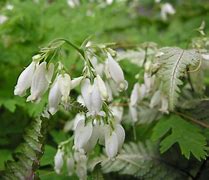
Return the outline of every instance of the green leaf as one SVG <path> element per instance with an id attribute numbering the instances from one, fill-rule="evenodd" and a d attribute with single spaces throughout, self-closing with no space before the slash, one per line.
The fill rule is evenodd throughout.
<path id="1" fill-rule="evenodd" d="M 188 66 L 195 66 L 201 59 L 201 55 L 195 50 L 184 50 L 180 48 L 176 47 L 166 47 L 159 50 L 163 53 L 163 55 L 159 57 L 160 69 L 158 72 L 158 74 L 164 83 L 164 89 L 169 99 L 169 106 L 170 110 L 174 109 L 177 102 L 180 91 L 180 90 L 179 86 L 183 84 L 182 80 L 180 78 L 184 75 L 187 70 Z"/>
<path id="2" fill-rule="evenodd" d="M 179 179 L 177 180 L 183 179 L 184 176 L 177 170 L 170 166 L 164 161 L 160 158 L 158 153 L 157 150 L 157 146 L 148 141 L 145 143 L 140 143 L 142 142 L 136 143 L 132 142 L 125 144 L 124 144 L 123 148 L 117 156 L 116 156 L 114 160 L 107 157 L 103 155 L 99 157 L 97 157 L 93 159 L 89 162 L 88 166 L 91 171 L 94 169 L 97 164 L 101 164 L 101 169 L 103 173 L 117 172 L 120 174 L 133 175 L 141 179 L 152 180 L 156 180 L 163 179 L 170 180 Z"/>
<path id="3" fill-rule="evenodd" d="M 174 115 L 172 116 L 171 116 L 166 119 L 164 118 L 160 120 L 154 128 L 153 130 L 152 139 L 155 141 L 159 139 L 161 139 L 160 148 L 161 153 L 163 153 L 169 149 L 173 144 L 178 143 L 180 147 L 182 154 L 188 159 L 189 159 L 191 154 L 193 154 L 198 160 L 205 159 L 207 155 L 206 138 L 200 133 L 200 129 L 198 128 L 194 125 L 184 120 L 181 117 Z"/>
<path id="4" fill-rule="evenodd" d="M 36 176 L 36 171 L 39 166 L 40 162 L 40 158 L 42 157 L 44 149 L 44 144 L 46 132 L 46 127 L 48 124 L 48 119 L 42 119 L 38 118 L 34 120 L 33 120 L 29 127 L 27 128 L 25 133 L 23 137 L 24 141 L 22 144 L 20 144 L 13 155 L 14 159 L 14 161 L 7 161 L 5 164 L 5 169 L 3 179 L 7 180 L 30 179 L 35 178 Z"/>

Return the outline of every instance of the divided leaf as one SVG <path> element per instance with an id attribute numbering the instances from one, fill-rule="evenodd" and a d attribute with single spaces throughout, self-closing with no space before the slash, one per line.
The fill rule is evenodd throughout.
<path id="1" fill-rule="evenodd" d="M 163 82 L 164 82 L 164 89 L 169 99 L 169 106 L 170 110 L 174 110 L 180 91 L 180 90 L 179 86 L 183 84 L 183 83 L 181 79 L 189 66 L 195 66 L 201 59 L 201 55 L 195 50 L 184 50 L 180 48 L 176 47 L 166 47 L 159 50 L 163 53 L 163 55 L 159 57 L 160 69 L 158 72 L 158 74 Z"/>
<path id="2" fill-rule="evenodd" d="M 39 118 L 36 118 L 31 124 L 26 130 L 26 131 L 23 137 L 24 138 L 24 142 L 18 147 L 16 151 L 13 155 L 14 159 L 14 161 L 7 161 L 5 164 L 5 169 L 3 177 L 3 179 L 8 180 L 30 179 L 34 179 L 36 176 L 36 171 L 39 166 L 40 162 L 40 158 L 42 157 L 44 148 L 44 143 L 46 131 L 46 127 L 48 123 L 48 119 L 43 120 Z"/>
<path id="3" fill-rule="evenodd" d="M 180 147 L 182 154 L 188 159 L 189 159 L 191 154 L 193 154 L 198 160 L 205 159 L 207 155 L 206 149 L 207 150 L 208 148 L 206 147 L 207 141 L 206 143 L 206 138 L 200 133 L 200 129 L 188 122 L 184 120 L 180 117 L 175 115 L 168 118 L 169 119 L 164 119 L 160 120 L 154 128 L 153 130 L 152 139 L 156 141 L 156 140 L 161 139 L 160 148 L 161 153 L 167 151 L 170 147 L 176 143 L 178 143 Z"/>
<path id="4" fill-rule="evenodd" d="M 120 174 L 133 175 L 141 179 L 152 180 L 156 180 L 163 179 L 172 180 L 176 179 L 180 180 L 184 177 L 180 172 L 176 170 L 172 167 L 165 163 L 165 161 L 161 160 L 157 151 L 157 147 L 149 142 L 145 144 L 144 144 L 140 142 L 138 144 L 136 143 L 130 142 L 132 143 L 124 144 L 123 148 L 120 152 L 115 158 L 116 159 L 110 159 L 103 155 L 92 160 L 89 164 L 90 170 L 93 170 L 94 168 L 97 164 L 101 164 L 103 174 L 104 173 L 116 172 Z"/>

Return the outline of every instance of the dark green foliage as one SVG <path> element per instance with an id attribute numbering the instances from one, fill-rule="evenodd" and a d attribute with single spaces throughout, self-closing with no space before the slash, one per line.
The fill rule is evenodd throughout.
<path id="1" fill-rule="evenodd" d="M 27 127 L 23 136 L 24 142 L 20 144 L 13 155 L 14 160 L 12 162 L 11 160 L 6 162 L 5 165 L 5 169 L 3 177 L 6 180 L 32 179 L 36 178 L 36 169 L 39 167 L 40 163 L 40 158 L 42 157 L 44 149 L 44 144 L 45 136 L 47 131 L 48 119 L 42 119 L 38 118 L 33 120 L 31 124 Z"/>
<path id="2" fill-rule="evenodd" d="M 136 143 L 130 142 L 132 143 L 125 144 L 120 152 L 116 157 L 116 158 L 111 160 L 105 156 L 104 155 L 98 158 L 93 159 L 90 163 L 90 168 L 93 168 L 95 165 L 100 164 L 101 166 L 102 172 L 106 173 L 113 172 L 118 172 L 119 174 L 132 175 L 141 179 L 152 180 L 166 179 L 167 180 L 183 180 L 186 176 L 179 171 L 172 167 L 172 165 L 167 164 L 166 161 L 162 160 L 159 155 L 157 151 L 157 146 L 153 144 L 150 142 L 143 143 L 139 142 L 140 143 Z"/>
<path id="3" fill-rule="evenodd" d="M 189 159 L 192 153 L 198 160 L 205 159 L 206 157 L 208 148 L 206 147 L 207 141 L 206 143 L 206 138 L 202 135 L 199 128 L 192 124 L 184 120 L 181 117 L 174 115 L 171 116 L 166 118 L 166 117 L 160 120 L 154 128 L 153 130 L 152 139 L 155 140 L 161 139 L 160 148 L 161 153 L 167 151 L 170 147 L 176 143 L 178 143 L 180 147 L 181 151 L 181 152 L 185 157 Z"/>

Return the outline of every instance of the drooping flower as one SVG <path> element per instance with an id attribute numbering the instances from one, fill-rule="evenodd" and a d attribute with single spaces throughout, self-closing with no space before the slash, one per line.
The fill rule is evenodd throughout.
<path id="1" fill-rule="evenodd" d="M 115 119 L 117 123 L 121 123 L 123 116 L 123 114 L 124 108 L 120 106 L 112 106 L 114 105 L 110 106 L 110 108 Z"/>
<path id="2" fill-rule="evenodd" d="M 107 59 L 107 64 L 108 70 L 112 79 L 113 79 L 118 86 L 118 89 L 121 91 L 126 90 L 128 86 L 128 84 L 126 80 L 124 78 L 124 74 L 120 66 L 113 58 L 110 54 L 111 53 L 107 53 L 108 58 Z"/>
<path id="3" fill-rule="evenodd" d="M 76 173 L 78 176 L 80 180 L 86 180 L 87 178 L 87 156 L 85 154 L 84 150 L 82 149 L 79 150 L 74 153 L 74 158 L 76 162 Z"/>
<path id="4" fill-rule="evenodd" d="M 101 96 L 104 100 L 107 100 L 108 98 L 108 92 L 105 84 L 101 77 L 98 75 L 97 75 L 95 79 L 97 84 L 97 86 L 100 92 Z"/>
<path id="5" fill-rule="evenodd" d="M 117 124 L 116 125 L 115 130 L 118 140 L 118 152 L 120 150 L 124 142 L 125 138 L 125 131 L 123 127 L 121 126 L 123 125 Z"/>
<path id="6" fill-rule="evenodd" d="M 8 20 L 8 17 L 4 15 L 0 15 L 0 25 L 4 23 Z"/>
<path id="7" fill-rule="evenodd" d="M 30 88 L 31 86 L 32 80 L 34 73 L 37 62 L 32 61 L 32 63 L 27 67 L 26 68 L 20 75 L 18 79 L 17 84 L 15 87 L 14 94 L 16 95 L 23 96 L 25 94 L 26 90 Z"/>
<path id="8" fill-rule="evenodd" d="M 136 105 L 139 99 L 139 87 L 140 89 L 139 83 L 135 83 L 135 84 L 132 91 L 130 99 L 130 105 L 134 106 L 135 105 Z"/>
<path id="9" fill-rule="evenodd" d="M 116 132 L 112 131 L 111 135 L 108 129 L 107 131 L 109 132 L 106 132 L 105 137 L 105 147 L 106 153 L 109 158 L 113 158 L 117 155 L 118 151 L 118 138 Z"/>
<path id="10" fill-rule="evenodd" d="M 47 90 L 51 81 L 51 79 L 53 74 L 54 68 L 54 66 L 51 62 L 48 67 L 48 69 L 46 62 L 42 62 L 41 64 L 37 65 L 33 76 L 31 86 L 31 91 L 30 89 L 31 94 L 27 99 L 27 101 L 38 101 L 42 98 L 41 97 Z"/>
<path id="11" fill-rule="evenodd" d="M 168 20 L 167 19 L 167 16 L 170 15 L 171 15 L 175 14 L 175 10 L 173 6 L 169 3 L 164 3 L 161 7 L 161 16 L 164 21 Z"/>
<path id="12" fill-rule="evenodd" d="M 80 2 L 79 0 L 67 0 L 67 4 L 72 8 L 77 7 L 75 6 L 79 6 Z"/>
<path id="13" fill-rule="evenodd" d="M 95 80 L 94 81 L 93 85 L 92 86 L 89 79 L 85 79 L 83 83 L 81 88 L 81 92 L 85 105 L 87 108 L 89 112 L 88 115 L 94 115 L 92 116 L 98 115 L 102 115 L 102 112 L 100 112 L 102 105 L 102 99 L 100 94 L 99 89 Z"/>
<path id="14" fill-rule="evenodd" d="M 88 142 L 92 134 L 93 128 L 92 124 L 90 123 L 89 122 L 86 126 L 85 123 L 85 121 L 79 121 L 77 125 L 74 133 L 75 135 L 74 141 L 75 149 L 83 149 L 84 147 Z"/>
<path id="15" fill-rule="evenodd" d="M 68 100 L 71 88 L 71 80 L 70 76 L 66 73 L 62 75 L 59 75 L 58 78 L 58 82 L 60 90 L 62 97 L 62 101 L 66 103 Z"/>
<path id="16" fill-rule="evenodd" d="M 64 152 L 60 149 L 59 148 L 54 158 L 54 169 L 57 174 L 60 174 L 61 170 L 63 166 L 64 162 L 63 157 L 64 159 Z"/>
<path id="17" fill-rule="evenodd" d="M 152 108 L 156 106 L 160 103 L 161 97 L 161 91 L 159 90 L 155 92 L 151 99 L 150 104 L 150 108 Z"/>
<path id="18" fill-rule="evenodd" d="M 75 166 L 75 162 L 73 158 L 72 157 L 68 157 L 66 160 L 66 162 L 68 174 L 70 176 L 73 174 Z"/>
<path id="19" fill-rule="evenodd" d="M 83 76 L 82 76 L 75 78 L 71 80 L 71 89 L 73 89 L 79 85 L 83 79 Z"/>

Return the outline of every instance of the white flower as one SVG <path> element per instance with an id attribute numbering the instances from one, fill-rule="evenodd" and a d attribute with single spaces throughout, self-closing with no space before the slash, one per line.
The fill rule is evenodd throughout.
<path id="1" fill-rule="evenodd" d="M 118 140 L 118 150 L 120 150 L 124 142 L 125 138 L 125 131 L 123 127 L 119 124 L 116 124 L 115 130 Z"/>
<path id="2" fill-rule="evenodd" d="M 97 85 L 94 79 L 94 83 L 92 86 L 89 79 L 85 79 L 82 85 L 81 90 L 82 96 L 84 100 L 85 105 L 87 108 L 89 112 L 89 115 L 102 115 L 102 113 L 100 112 L 102 105 L 102 101 L 100 93 Z"/>
<path id="3" fill-rule="evenodd" d="M 158 110 L 160 111 L 167 114 L 169 113 L 168 108 L 168 100 L 165 96 L 161 96 L 161 108 Z"/>
<path id="4" fill-rule="evenodd" d="M 30 88 L 32 81 L 33 76 L 35 69 L 37 63 L 33 61 L 32 62 L 20 75 L 18 79 L 17 84 L 15 87 L 14 94 L 16 95 L 23 96 L 28 88 Z"/>
<path id="5" fill-rule="evenodd" d="M 63 74 L 65 75 L 58 75 L 58 76 L 55 80 L 50 90 L 48 100 L 49 111 L 53 116 L 57 111 L 58 109 L 58 105 L 62 102 L 66 103 L 69 97 L 71 86 L 71 80 L 69 75 L 67 74 Z"/>
<path id="6" fill-rule="evenodd" d="M 175 10 L 171 4 L 170 3 L 166 3 L 162 5 L 161 8 L 161 16 L 164 21 L 168 20 L 167 19 L 167 16 L 170 15 L 171 15 L 175 14 Z"/>
<path id="7" fill-rule="evenodd" d="M 61 93 L 61 92 L 59 88 L 58 78 L 56 78 L 50 90 L 48 100 L 49 112 L 53 115 L 57 112 L 59 103 L 60 103 L 62 94 Z"/>
<path id="8" fill-rule="evenodd" d="M 79 5 L 80 3 L 80 1 L 78 0 L 67 0 L 67 4 L 72 8 L 73 8 Z"/>
<path id="9" fill-rule="evenodd" d="M 92 124 L 90 123 L 89 122 L 86 126 L 85 123 L 85 121 L 79 121 L 77 125 L 74 133 L 75 135 L 74 141 L 75 149 L 83 149 L 83 148 L 88 142 L 92 134 L 93 128 Z"/>
<path id="10" fill-rule="evenodd" d="M 59 87 L 62 97 L 62 101 L 66 103 L 68 100 L 71 88 L 71 79 L 69 75 L 65 73 L 64 75 L 59 75 L 58 77 L 58 81 Z"/>
<path id="11" fill-rule="evenodd" d="M 75 151 L 74 156 L 74 158 L 76 162 L 76 173 L 78 176 L 80 180 L 86 180 L 87 178 L 87 156 L 86 156 L 84 151 L 82 149 L 78 151 Z"/>
<path id="12" fill-rule="evenodd" d="M 7 10 L 13 10 L 14 8 L 15 7 L 11 4 L 7 4 L 6 7 Z"/>
<path id="13" fill-rule="evenodd" d="M 101 95 L 103 99 L 103 100 L 107 100 L 108 98 L 108 94 L 106 86 L 104 82 L 100 76 L 98 74 L 95 79 L 99 90 Z"/>
<path id="14" fill-rule="evenodd" d="M 209 54 L 202 54 L 202 58 L 205 60 L 209 60 Z"/>
<path id="15" fill-rule="evenodd" d="M 119 106 L 110 106 L 110 110 L 111 110 L 114 117 L 117 123 L 120 123 L 122 121 L 123 115 L 123 111 L 124 111 L 123 107 Z"/>
<path id="16" fill-rule="evenodd" d="M 61 167 L 62 169 L 64 162 L 63 160 L 64 152 L 61 150 L 59 148 L 54 158 L 54 169 L 57 174 L 60 174 L 61 170 Z"/>
<path id="17" fill-rule="evenodd" d="M 134 106 L 135 105 L 136 105 L 139 99 L 139 87 L 140 89 L 139 83 L 135 83 L 135 84 L 132 91 L 130 99 L 130 105 Z"/>
<path id="18" fill-rule="evenodd" d="M 27 99 L 27 101 L 38 101 L 40 100 L 42 95 L 46 92 L 49 86 L 49 84 L 51 81 L 51 80 L 53 73 L 54 69 L 54 65 L 53 64 L 49 64 L 49 66 L 47 70 L 46 63 L 47 62 L 43 62 L 39 65 L 37 65 L 32 79 L 31 90 L 30 89 L 31 94 Z"/>
<path id="19" fill-rule="evenodd" d="M 106 0 L 107 4 L 110 5 L 113 3 L 113 0 Z"/>
<path id="20" fill-rule="evenodd" d="M 118 149 L 118 138 L 116 132 L 112 131 L 110 135 L 110 130 L 107 130 L 106 134 L 105 135 L 105 147 L 106 153 L 109 158 L 113 158 L 117 155 Z"/>
<path id="21" fill-rule="evenodd" d="M 124 75 L 122 70 L 120 66 L 113 58 L 110 54 L 111 53 L 107 53 L 108 59 L 107 57 L 107 62 L 108 70 L 112 78 L 117 84 L 120 91 L 125 90 L 127 89 L 128 85 L 127 81 L 124 79 Z"/>
<path id="22" fill-rule="evenodd" d="M 132 120 L 134 123 L 138 121 L 138 116 L 137 107 L 135 106 L 133 106 L 129 104 L 129 112 L 131 116 Z"/>
<path id="23" fill-rule="evenodd" d="M 155 78 L 155 76 L 152 76 L 147 73 L 144 73 L 144 82 L 146 90 L 146 92 L 150 92 L 154 84 Z"/>
<path id="24" fill-rule="evenodd" d="M 75 165 L 74 159 L 72 157 L 68 157 L 66 161 L 67 169 L 69 177 L 70 176 L 73 174 Z"/>
<path id="25" fill-rule="evenodd" d="M 98 140 L 100 131 L 99 124 L 97 123 L 93 126 L 93 130 L 90 138 L 88 142 L 85 146 L 84 149 L 86 152 L 90 152 L 95 146 Z"/>
<path id="26" fill-rule="evenodd" d="M 8 19 L 8 17 L 4 15 L 0 15 L 0 24 L 1 24 L 5 23 Z"/>
<path id="27" fill-rule="evenodd" d="M 73 89 L 79 85 L 83 79 L 83 76 L 79 76 L 81 77 L 74 78 L 71 82 L 71 89 Z"/>
<path id="28" fill-rule="evenodd" d="M 159 90 L 155 92 L 151 99 L 150 106 L 149 104 L 150 108 L 152 108 L 158 105 L 159 103 L 160 105 L 161 97 L 161 91 Z"/>

